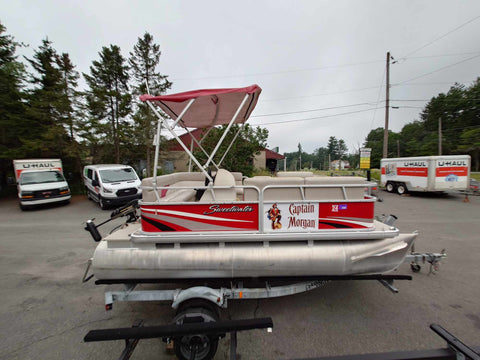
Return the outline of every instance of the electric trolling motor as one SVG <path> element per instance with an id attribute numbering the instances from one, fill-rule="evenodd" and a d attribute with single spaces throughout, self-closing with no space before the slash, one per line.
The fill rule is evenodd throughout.
<path id="1" fill-rule="evenodd" d="M 138 200 L 134 200 L 121 207 L 114 210 L 111 214 L 109 219 L 97 225 L 94 224 L 95 218 L 86 221 L 86 225 L 84 229 L 90 233 L 92 237 L 95 242 L 99 242 L 102 238 L 102 237 L 98 230 L 99 227 L 113 220 L 121 217 L 128 216 L 126 223 L 132 223 L 137 221 L 138 217 L 137 213 L 138 205 Z"/>

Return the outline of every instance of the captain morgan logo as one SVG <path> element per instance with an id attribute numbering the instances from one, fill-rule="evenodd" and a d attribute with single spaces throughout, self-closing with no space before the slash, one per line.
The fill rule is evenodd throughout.
<path id="1" fill-rule="evenodd" d="M 264 227 L 265 231 L 289 231 L 293 230 L 298 231 L 310 231 L 318 229 L 318 221 L 319 207 L 318 203 L 271 203 L 269 204 L 265 204 L 265 214 Z"/>

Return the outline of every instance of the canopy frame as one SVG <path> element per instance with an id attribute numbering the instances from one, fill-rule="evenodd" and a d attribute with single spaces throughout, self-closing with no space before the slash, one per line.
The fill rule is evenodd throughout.
<path id="1" fill-rule="evenodd" d="M 153 185 L 156 186 L 161 128 L 164 127 L 175 139 L 189 157 L 189 171 L 191 171 L 191 162 L 195 164 L 206 177 L 209 185 L 213 185 L 213 177 L 208 170 L 211 165 L 218 169 L 243 129 L 246 121 L 255 107 L 261 88 L 255 85 L 249 87 L 233 89 L 201 90 L 183 93 L 161 96 L 142 95 L 140 99 L 146 103 L 157 117 L 157 134 L 155 144 L 155 157 L 154 164 Z M 203 141 L 215 125 L 227 125 L 213 151 L 209 154 L 202 145 Z M 241 125 L 218 163 L 213 160 L 235 122 Z M 199 128 L 208 129 L 198 141 L 188 128 L 196 125 L 194 117 L 196 110 L 200 113 Z M 202 164 L 193 153 L 193 141 L 207 157 L 206 163 Z M 190 136 L 192 140 L 189 148 L 182 140 L 176 130 L 179 127 L 186 131 Z M 159 112 L 155 104 L 172 117 L 173 123 L 169 124 L 166 117 Z M 231 112 L 235 110 L 232 117 Z M 225 104 L 220 103 L 225 100 Z M 222 100 L 228 97 L 230 99 Z"/>

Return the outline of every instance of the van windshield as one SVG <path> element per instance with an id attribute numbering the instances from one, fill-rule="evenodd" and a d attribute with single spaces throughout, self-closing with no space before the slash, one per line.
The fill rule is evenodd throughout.
<path id="1" fill-rule="evenodd" d="M 137 180 L 137 176 L 135 172 L 132 168 L 123 168 L 119 169 L 116 169 L 100 170 L 100 176 L 103 182 L 106 183 L 120 182 L 123 181 Z"/>
<path id="2" fill-rule="evenodd" d="M 64 182 L 65 180 L 64 176 L 60 172 L 56 171 L 40 171 L 38 172 L 22 172 L 20 178 L 20 184 L 23 185 L 36 184 L 45 183 L 60 182 Z"/>

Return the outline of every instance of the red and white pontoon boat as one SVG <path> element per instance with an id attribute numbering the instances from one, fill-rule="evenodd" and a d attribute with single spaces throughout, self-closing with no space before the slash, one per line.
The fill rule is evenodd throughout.
<path id="1" fill-rule="evenodd" d="M 176 173 L 142 179 L 143 198 L 140 203 L 141 221 L 128 224 L 100 241 L 93 256 L 92 266 L 96 279 L 117 281 L 177 279 L 242 278 L 308 276 L 341 276 L 367 274 L 382 274 L 396 269 L 404 260 L 417 234 L 400 234 L 397 228 L 374 219 L 375 197 L 365 195 L 365 187 L 369 185 L 362 177 L 321 177 L 308 172 L 279 173 L 275 176 L 258 176 L 244 179 L 241 173 L 230 172 L 221 168 L 218 151 L 233 124 L 244 124 L 252 113 L 261 92 L 260 86 L 254 85 L 245 88 L 201 90 L 162 96 L 142 95 L 141 100 L 147 103 L 159 117 L 157 135 L 158 140 L 161 126 L 170 132 L 201 171 Z M 203 165 L 181 140 L 175 130 L 179 127 L 182 131 L 199 128 L 207 129 L 226 124 L 223 136 Z M 159 147 L 157 141 L 154 175 L 157 169 Z M 172 119 L 167 121 L 161 115 L 158 107 Z M 205 152 L 201 142 L 192 136 L 192 140 Z"/>

